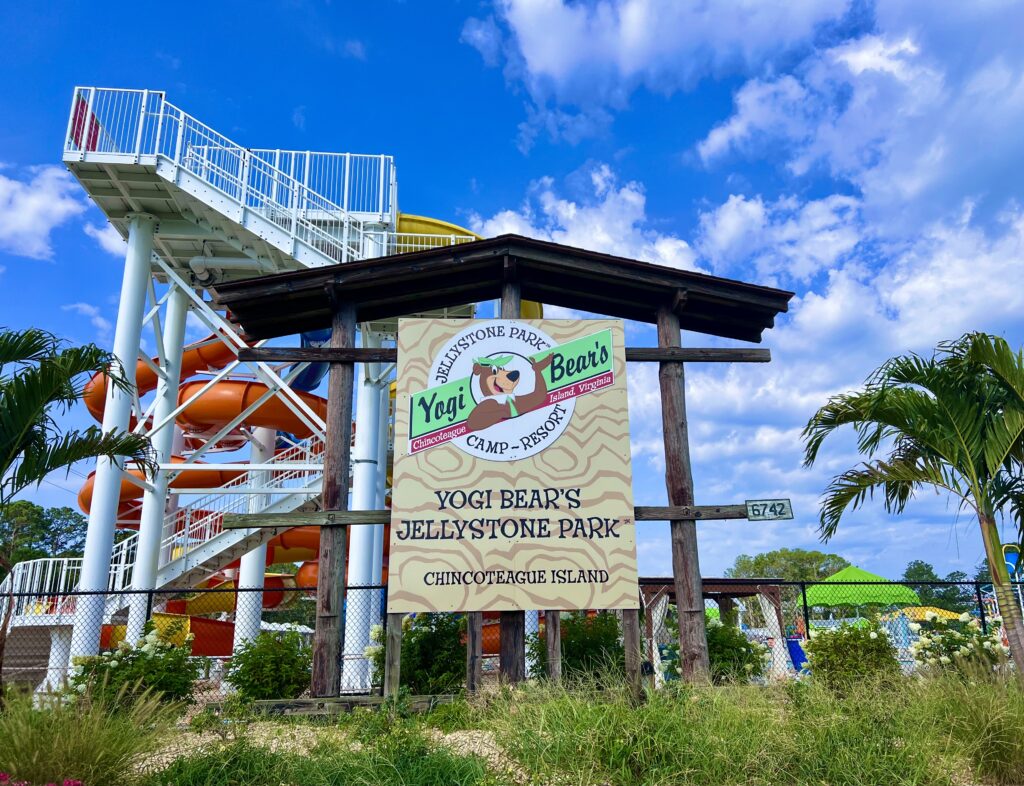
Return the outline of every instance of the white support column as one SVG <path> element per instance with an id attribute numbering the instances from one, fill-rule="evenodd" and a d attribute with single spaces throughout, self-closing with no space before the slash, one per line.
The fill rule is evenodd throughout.
<path id="1" fill-rule="evenodd" d="M 144 492 L 135 565 L 132 574 L 132 588 L 139 590 L 154 590 L 167 507 L 168 473 L 161 469 L 153 480 L 152 489 Z M 158 381 L 153 419 L 158 423 L 166 419 L 177 405 L 186 320 L 190 298 L 176 285 L 168 296 L 163 336 L 164 378 Z M 149 595 L 141 594 L 131 598 L 127 628 L 127 641 L 134 642 L 142 637 L 144 626 L 150 612 Z M 157 462 L 170 463 L 175 440 L 175 425 L 171 422 L 150 436 Z"/>
<path id="2" fill-rule="evenodd" d="M 390 400 L 390 386 L 387 381 L 383 381 L 380 388 L 377 466 L 377 488 L 375 509 L 382 509 L 386 508 L 387 482 L 387 468 L 389 452 Z M 385 528 L 383 524 L 372 527 L 373 535 L 372 583 L 378 584 L 382 582 L 383 558 Z"/>
<path id="3" fill-rule="evenodd" d="M 116 324 L 113 351 L 120 374 L 134 386 L 136 367 L 153 252 L 154 217 L 138 213 L 131 218 L 120 300 Z M 107 590 L 122 472 L 120 462 L 99 458 L 97 465 L 79 586 L 80 590 L 101 593 Z M 99 594 L 79 596 L 76 601 L 76 611 L 70 651 L 71 657 L 97 654 L 99 648 L 100 634 L 104 618 L 105 596 Z M 107 386 L 102 428 L 104 432 L 128 428 L 134 391 L 122 391 L 112 385 Z"/>
<path id="4" fill-rule="evenodd" d="M 259 589 L 260 591 L 238 592 L 236 604 L 233 651 L 237 651 L 243 644 L 257 637 L 261 630 L 263 591 L 266 568 L 267 546 L 265 542 L 242 556 L 236 586 L 240 589 Z M 277 434 L 276 430 L 268 428 L 255 428 L 252 434 L 250 464 L 268 463 L 274 456 Z M 266 504 L 265 498 L 259 495 L 252 495 L 249 499 L 249 513 L 257 513 Z M 269 479 L 269 470 L 250 474 L 262 476 L 253 480 L 262 482 Z"/>
<path id="5" fill-rule="evenodd" d="M 376 591 L 351 588 L 375 583 L 373 571 L 374 543 L 373 527 L 356 526 L 351 528 L 348 563 L 342 684 L 342 691 L 360 691 L 369 689 L 371 673 L 363 654 L 369 643 L 370 628 L 377 620 L 374 611 Z M 352 510 L 374 509 L 376 502 L 377 490 L 378 440 L 380 399 L 379 390 L 374 378 L 379 372 L 379 363 L 361 364 L 359 370 L 355 416 L 355 443 L 353 453 Z M 364 330 L 361 339 L 364 347 L 380 347 L 380 336 Z"/>

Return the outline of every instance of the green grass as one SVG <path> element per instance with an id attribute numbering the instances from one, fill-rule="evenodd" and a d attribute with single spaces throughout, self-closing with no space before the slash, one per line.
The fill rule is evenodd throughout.
<path id="1" fill-rule="evenodd" d="M 307 755 L 274 753 L 242 740 L 199 755 L 179 760 L 166 769 L 144 781 L 143 786 L 310 786 L 314 784 L 335 784 L 347 786 L 472 786 L 492 783 L 482 761 L 476 757 L 458 756 L 443 748 L 433 748 L 418 731 L 401 725 L 396 732 L 382 735 L 371 744 L 355 751 L 321 744 Z"/>
<path id="2" fill-rule="evenodd" d="M 46 698 L 9 691 L 0 717 L 0 772 L 6 772 L 15 780 L 25 780 L 34 784 L 61 783 L 65 779 L 79 779 L 89 786 L 122 784 L 130 780 L 133 760 L 141 754 L 157 747 L 165 738 L 180 708 L 164 705 L 150 695 L 144 695 L 127 709 L 119 709 L 117 696 L 108 701 L 84 697 L 72 703 L 54 697 Z"/>
<path id="3" fill-rule="evenodd" d="M 951 783 L 948 762 L 936 756 L 935 739 L 916 716 L 908 695 L 867 684 L 840 696 L 818 685 L 798 685 L 767 688 L 732 686 L 665 690 L 652 695 L 644 705 L 633 708 L 625 691 L 596 692 L 564 691 L 544 686 L 519 690 L 493 703 L 482 723 L 494 730 L 503 746 L 538 779 L 561 772 L 567 783 L 636 786 L 668 784 L 840 784 L 846 785 L 906 784 L 944 786 Z"/>
<path id="4" fill-rule="evenodd" d="M 488 772 L 483 758 L 454 752 L 434 742 L 435 735 L 466 729 L 488 731 L 532 784 L 624 786 L 684 786 L 699 784 L 769 786 L 949 786 L 968 783 L 1007 786 L 1024 782 L 1024 684 L 1011 677 L 980 673 L 912 679 L 876 679 L 843 684 L 842 691 L 809 681 L 766 687 L 745 686 L 689 687 L 675 682 L 637 706 L 626 687 L 605 675 L 594 681 L 577 680 L 565 687 L 534 683 L 440 706 L 425 715 L 411 715 L 401 700 L 383 712 L 362 710 L 331 721 L 342 728 L 344 742 L 329 736 L 304 753 L 272 752 L 245 739 L 214 744 L 133 783 L 129 765 L 135 757 L 169 735 L 167 715 L 156 702 L 143 702 L 126 714 L 97 703 L 35 707 L 30 696 L 14 696 L 0 716 L 0 771 L 41 784 L 69 777 L 104 786 L 286 786 L 292 784 L 439 786 L 499 786 L 510 782 L 507 773 Z"/>

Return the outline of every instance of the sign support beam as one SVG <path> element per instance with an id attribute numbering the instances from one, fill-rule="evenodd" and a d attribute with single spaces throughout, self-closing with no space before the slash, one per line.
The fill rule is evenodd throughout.
<path id="1" fill-rule="evenodd" d="M 319 546 L 319 561 L 311 691 L 313 697 L 337 697 L 340 692 L 342 638 L 344 634 L 343 612 L 346 557 L 346 524 L 322 529 Z M 352 428 L 352 404 L 354 377 L 354 366 L 350 364 L 337 364 L 330 367 L 328 386 L 329 407 L 327 417 L 322 499 L 325 507 L 332 510 L 347 510 Z M 331 346 L 339 349 L 352 348 L 355 342 L 356 312 L 353 302 L 336 302 L 333 318 Z"/>
<path id="2" fill-rule="evenodd" d="M 513 685 L 526 679 L 525 626 L 525 611 L 502 611 L 500 617 L 500 677 Z M 500 315 L 502 319 L 512 320 L 521 319 L 521 290 L 515 267 L 515 259 L 506 255 L 504 259 L 504 276 L 500 306 Z"/>
<path id="3" fill-rule="evenodd" d="M 705 630 L 704 609 L 695 520 L 691 518 L 673 518 L 670 523 L 673 572 L 678 615 L 679 656 L 683 679 L 690 682 L 708 681 L 710 671 Z M 690 506 L 694 500 L 685 399 L 684 367 L 682 362 L 669 361 L 660 363 L 659 378 L 662 406 L 663 432 L 668 500 L 671 506 Z M 661 305 L 657 315 L 658 346 L 666 348 L 679 347 L 681 343 L 678 310 L 685 305 L 685 292 L 678 292 L 673 303 Z"/>

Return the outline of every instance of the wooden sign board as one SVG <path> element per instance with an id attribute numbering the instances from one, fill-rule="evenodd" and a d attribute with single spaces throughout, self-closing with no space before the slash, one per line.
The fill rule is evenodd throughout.
<path id="1" fill-rule="evenodd" d="M 790 499 L 767 499 L 763 500 L 746 500 L 747 513 L 746 518 L 751 521 L 789 520 L 794 518 Z"/>
<path id="2" fill-rule="evenodd" d="M 394 444 L 393 503 L 390 540 L 388 612 L 607 608 L 635 608 L 639 606 L 623 333 L 619 320 L 401 320 L 398 332 L 398 372 Z"/>

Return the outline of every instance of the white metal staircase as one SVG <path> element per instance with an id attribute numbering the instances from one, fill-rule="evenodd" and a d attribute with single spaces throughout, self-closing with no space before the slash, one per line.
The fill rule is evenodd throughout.
<path id="1" fill-rule="evenodd" d="M 223 487 L 167 514 L 164 521 L 156 584 L 157 589 L 186 588 L 193 586 L 273 537 L 276 531 L 265 529 L 222 529 L 223 514 L 248 512 L 248 497 L 233 490 L 259 485 L 279 492 L 264 495 L 266 513 L 290 512 L 314 500 L 320 495 L 322 472 L 308 469 L 289 469 L 286 464 L 308 464 L 321 459 L 323 442 L 314 437 L 276 455 L 268 464 L 282 464 L 282 470 L 271 472 L 265 469 L 243 473 Z M 37 559 L 18 563 L 0 585 L 0 621 L 6 617 L 8 602 L 12 602 L 10 623 L 12 627 L 25 626 L 71 624 L 75 607 L 73 592 L 77 589 L 81 571 L 81 557 Z M 138 535 L 134 533 L 116 543 L 111 556 L 107 592 L 116 593 L 131 590 Z M 112 595 L 105 604 L 105 621 L 127 605 L 126 596 Z"/>
<path id="2" fill-rule="evenodd" d="M 472 241 L 469 235 L 418 235 L 398 233 L 397 178 L 392 156 L 244 148 L 167 101 L 162 91 L 76 87 L 63 148 L 63 161 L 124 238 L 133 215 L 144 213 L 155 218 L 154 275 L 159 282 L 175 281 L 184 288 L 195 284 L 192 265 L 199 257 L 226 276 L 321 266 Z M 155 589 L 192 587 L 275 535 L 271 530 L 223 530 L 222 514 L 252 512 L 246 489 L 261 486 L 261 512 L 288 512 L 315 501 L 320 492 L 322 472 L 308 466 L 322 462 L 322 441 L 315 436 L 273 457 L 282 470 L 254 469 L 165 516 Z M 0 624 L 9 617 L 12 628 L 72 625 L 82 566 L 81 558 L 54 558 L 19 563 L 0 585 Z M 108 592 L 131 591 L 138 537 L 134 533 L 116 544 L 110 560 Z M 108 599 L 104 609 L 105 623 L 125 608 L 127 594 Z M 209 314 L 213 330 L 231 330 L 218 314 Z"/>

